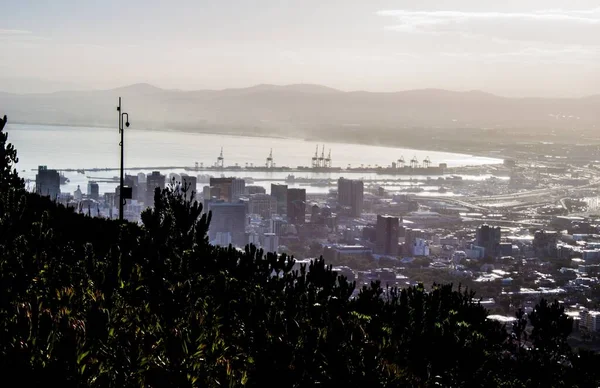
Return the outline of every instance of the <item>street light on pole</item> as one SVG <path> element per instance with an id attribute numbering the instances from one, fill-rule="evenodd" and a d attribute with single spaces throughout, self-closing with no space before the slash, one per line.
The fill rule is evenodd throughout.
<path id="1" fill-rule="evenodd" d="M 120 175 L 119 198 L 119 220 L 123 222 L 124 216 L 124 207 L 126 200 L 132 197 L 131 192 L 131 188 L 124 188 L 124 135 L 123 120 L 125 117 L 125 126 L 129 127 L 130 124 L 128 120 L 128 113 L 122 112 L 121 103 L 121 97 L 119 97 L 119 104 L 117 108 L 118 113 L 119 117 L 119 131 L 121 136 L 119 145 L 121 154 L 120 155 Z"/>

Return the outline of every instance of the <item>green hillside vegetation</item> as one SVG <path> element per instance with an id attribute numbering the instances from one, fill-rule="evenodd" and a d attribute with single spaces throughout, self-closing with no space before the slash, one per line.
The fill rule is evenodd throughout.
<path id="1" fill-rule="evenodd" d="M 249 245 L 244 251 L 210 245 L 206 236 L 210 220 L 198 203 L 185 202 L 183 195 L 169 188 L 155 193 L 155 207 L 143 214 L 142 225 L 89 217 L 27 191 L 14 169 L 17 156 L 2 128 L 6 120 L 0 126 L 0 367 L 4 386 L 122 387 L 426 387 L 433 386 L 456 387 L 590 387 L 600 383 L 599 356 L 570 349 L 566 341 L 572 325 L 558 303 L 541 302 L 530 315 L 508 329 L 489 319 L 472 292 L 450 285 L 419 286 L 405 289 L 385 289 L 377 282 L 361 289 L 357 297 L 351 298 L 355 285 L 337 274 L 321 260 L 292 272 L 293 258 L 283 255 L 267 254 Z"/>

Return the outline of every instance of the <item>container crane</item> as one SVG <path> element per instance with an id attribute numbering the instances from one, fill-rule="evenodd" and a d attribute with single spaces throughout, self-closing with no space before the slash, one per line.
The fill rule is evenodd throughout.
<path id="1" fill-rule="evenodd" d="M 312 167 L 314 168 L 318 167 L 318 146 L 317 144 L 314 156 L 312 158 Z"/>
<path id="2" fill-rule="evenodd" d="M 217 159 L 217 167 L 220 168 L 224 168 L 224 162 L 223 149 L 221 146 L 221 151 L 219 157 Z"/>
<path id="3" fill-rule="evenodd" d="M 424 159 L 423 163 L 423 167 L 428 168 L 431 166 L 431 161 L 429 157 L 428 156 Z"/>
<path id="4" fill-rule="evenodd" d="M 273 168 L 274 166 L 272 151 L 272 149 L 271 147 L 270 153 L 266 160 L 266 168 Z"/>
<path id="5" fill-rule="evenodd" d="M 318 159 L 318 167 L 324 167 L 325 163 L 324 149 L 324 145 L 323 144 L 322 152 Z"/>
<path id="6" fill-rule="evenodd" d="M 411 168 L 417 168 L 418 166 L 418 160 L 415 155 L 411 160 L 410 163 Z"/>
<path id="7" fill-rule="evenodd" d="M 325 157 L 325 166 L 323 167 L 331 168 L 332 164 L 331 153 L 331 149 L 329 149 L 328 155 L 326 159 Z"/>
<path id="8" fill-rule="evenodd" d="M 399 168 L 404 168 L 405 166 L 405 160 L 403 156 L 399 156 L 401 157 L 397 160 Z"/>

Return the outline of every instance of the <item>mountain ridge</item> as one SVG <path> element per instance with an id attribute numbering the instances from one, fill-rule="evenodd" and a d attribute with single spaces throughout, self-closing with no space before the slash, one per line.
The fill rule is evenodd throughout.
<path id="1" fill-rule="evenodd" d="M 108 92 L 114 92 L 118 91 L 127 92 L 161 92 L 184 93 L 211 92 L 264 91 L 295 91 L 309 93 L 332 93 L 349 94 L 358 93 L 378 95 L 400 94 L 407 93 L 450 93 L 460 95 L 476 95 L 509 99 L 571 100 L 578 100 L 592 98 L 600 98 L 600 93 L 576 97 L 558 97 L 526 96 L 520 97 L 506 96 L 478 89 L 466 90 L 456 90 L 440 88 L 419 88 L 388 91 L 350 90 L 346 91 L 319 84 L 306 83 L 284 84 L 271 84 L 265 83 L 244 87 L 217 89 L 174 89 L 164 88 L 145 82 L 141 82 L 107 89 L 91 89 L 59 90 L 51 92 L 21 93 L 0 90 L 0 94 L 4 94 L 20 96 L 38 95 L 47 95 L 67 93 Z"/>
<path id="2" fill-rule="evenodd" d="M 390 137 L 397 135 L 414 137 L 445 130 L 486 128 L 515 130 L 517 134 L 537 133 L 542 137 L 554 131 L 582 131 L 595 132 L 600 126 L 600 95 L 579 98 L 505 97 L 477 90 L 465 91 L 454 91 L 442 89 L 417 89 L 394 92 L 343 91 L 320 85 L 306 84 L 279 85 L 265 84 L 244 88 L 187 91 L 163 89 L 147 83 L 141 83 L 105 90 L 68 91 L 45 94 L 0 94 L 0 106 L 13 122 L 70 125 L 113 125 L 118 98 L 122 97 L 124 109 L 130 114 L 130 121 L 139 128 L 179 130 L 220 133 L 244 133 L 268 136 L 316 137 L 369 139 L 368 132 Z M 415 128 L 430 129 L 417 134 Z"/>

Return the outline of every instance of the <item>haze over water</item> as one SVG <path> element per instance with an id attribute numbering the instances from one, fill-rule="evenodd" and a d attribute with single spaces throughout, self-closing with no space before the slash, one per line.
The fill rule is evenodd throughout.
<path id="1" fill-rule="evenodd" d="M 146 131 L 129 129 L 125 135 L 125 167 L 168 166 L 193 166 L 195 162 L 211 165 L 216 161 L 222 146 L 224 150 L 225 165 L 252 163 L 257 166 L 264 165 L 271 148 L 276 165 L 292 167 L 309 166 L 317 145 L 321 154 L 322 144 L 295 139 L 232 136 L 165 131 Z M 119 167 L 118 129 L 107 128 L 73 127 L 9 124 L 7 128 L 10 140 L 17 148 L 19 155 L 19 169 L 30 169 L 42 165 L 58 169 L 74 168 Z M 325 145 L 326 157 L 330 148 L 332 153 L 333 166 L 345 168 L 349 164 L 356 168 L 359 164 L 387 166 L 402 156 L 408 161 L 414 156 L 421 161 L 429 156 L 433 165 L 446 162 L 449 167 L 467 165 L 483 165 L 503 162 L 499 159 L 452 153 L 372 146 L 353 144 L 330 143 Z"/>
<path id="2" fill-rule="evenodd" d="M 148 131 L 128 129 L 125 135 L 125 167 L 149 167 L 186 166 L 193 167 L 195 162 L 202 163 L 206 166 L 214 164 L 223 146 L 226 166 L 252 164 L 256 166 L 264 165 L 271 148 L 276 166 L 309 166 L 318 143 L 293 139 L 232 136 L 166 131 Z M 9 141 L 17 148 L 19 159 L 18 169 L 24 177 L 34 179 L 37 167 L 42 164 L 55 169 L 92 168 L 119 168 L 118 129 L 104 128 L 8 124 Z M 446 162 L 449 167 L 468 165 L 483 165 L 503 162 L 498 159 L 451 153 L 350 144 L 330 143 L 325 145 L 325 157 L 330 149 L 334 167 L 378 165 L 387 166 L 402 156 L 407 162 L 415 156 L 421 162 L 428 156 L 434 165 Z M 78 184 L 85 184 L 85 176 L 74 173 L 66 175 L 71 179 L 71 185 L 63 186 L 63 190 L 71 191 Z M 118 175 L 118 171 L 103 172 L 85 172 L 89 176 L 110 178 Z M 260 177 L 269 173 L 240 172 L 233 175 Z M 112 191 L 114 184 L 101 184 L 101 191 Z M 285 178 L 288 173 L 270 173 L 275 178 Z M 316 174 L 326 177 L 334 177 L 329 174 Z M 219 172 L 213 171 L 210 175 L 219 175 Z M 319 154 L 323 145 L 319 144 Z"/>

